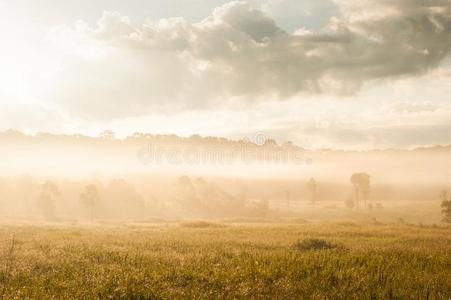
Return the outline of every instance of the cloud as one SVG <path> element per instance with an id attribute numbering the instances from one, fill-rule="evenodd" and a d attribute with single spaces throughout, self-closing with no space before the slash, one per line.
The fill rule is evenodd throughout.
<path id="1" fill-rule="evenodd" d="M 451 52 L 451 4 L 446 0 L 421 1 L 417 0 L 379 1 L 361 0 L 357 1 L 335 0 L 342 14 L 334 17 L 324 29 L 316 32 L 301 30 L 293 35 L 281 29 L 270 16 L 242 1 L 232 1 L 216 9 L 209 17 L 198 23 L 190 23 L 180 18 L 163 19 L 157 22 L 138 25 L 118 13 L 106 12 L 94 28 L 81 23 L 75 28 L 62 27 L 57 32 L 66 40 L 76 36 L 76 51 L 59 46 L 66 52 L 59 71 L 43 94 L 73 114 L 86 118 L 98 118 L 112 120 L 146 114 L 157 111 L 169 112 L 204 107 L 217 107 L 229 101 L 264 101 L 290 98 L 305 93 L 354 94 L 367 82 L 414 76 L 436 68 Z"/>
<path id="2" fill-rule="evenodd" d="M 450 134 L 451 126 L 449 122 L 451 111 L 447 110 L 426 111 L 411 113 L 403 113 L 399 115 L 391 115 L 387 118 L 381 115 L 371 117 L 369 122 L 365 117 L 358 119 L 341 119 L 334 116 L 328 116 L 327 121 L 321 121 L 308 119 L 297 122 L 284 122 L 277 127 L 269 126 L 265 132 L 270 136 L 282 137 L 281 141 L 290 139 L 305 148 L 365 149 L 402 148 L 410 148 L 425 145 L 435 145 L 442 144 L 447 146 L 450 142 Z"/>
<path id="3" fill-rule="evenodd" d="M 37 131 L 41 131 L 54 132 L 56 128 L 61 129 L 67 129 L 62 126 L 66 121 L 59 111 L 41 104 L 30 101 L 24 102 L 17 98 L 12 98 L 9 95 L 6 97 L 0 93 L 0 132 L 12 129 L 18 129 L 27 132 L 35 133 Z"/>
<path id="4" fill-rule="evenodd" d="M 437 106 L 430 103 L 424 102 L 425 103 L 407 102 L 398 102 L 400 103 L 395 103 L 388 108 L 389 113 L 400 114 L 406 114 L 423 113 L 434 112 L 439 109 L 441 108 Z"/>

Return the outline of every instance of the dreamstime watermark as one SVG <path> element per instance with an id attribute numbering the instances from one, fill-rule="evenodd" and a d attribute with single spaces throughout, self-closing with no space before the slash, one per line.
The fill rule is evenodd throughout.
<path id="1" fill-rule="evenodd" d="M 257 132 L 254 136 L 252 142 L 257 145 L 260 146 L 262 146 L 266 144 L 268 140 L 268 138 L 266 134 L 262 132 Z"/>
<path id="2" fill-rule="evenodd" d="M 240 142 L 220 143 L 209 143 L 205 141 L 191 145 L 187 143 L 183 145 L 179 144 L 170 144 L 149 142 L 147 145 L 141 148 L 138 154 L 138 158 L 141 163 L 145 165 L 162 165 L 166 164 L 173 165 L 221 165 L 225 166 L 237 164 L 256 165 L 286 165 L 290 164 L 299 165 L 310 165 L 313 163 L 312 159 L 307 157 L 304 151 L 295 147 L 286 147 L 278 146 L 273 140 L 269 139 L 265 133 L 258 132 L 249 140 Z"/>

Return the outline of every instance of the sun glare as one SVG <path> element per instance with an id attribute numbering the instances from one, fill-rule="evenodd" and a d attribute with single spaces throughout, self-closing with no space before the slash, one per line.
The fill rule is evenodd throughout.
<path id="1" fill-rule="evenodd" d="M 0 61 L 1 68 L 0 69 L 0 93 L 10 96 L 15 97 L 24 95 L 25 87 L 23 77 L 23 65 L 18 61 L 19 57 L 16 57 L 12 55 L 6 56 L 6 57 L 0 53 L 1 56 Z M 8 100 L 8 98 L 1 97 L 0 99 L 4 100 Z"/>

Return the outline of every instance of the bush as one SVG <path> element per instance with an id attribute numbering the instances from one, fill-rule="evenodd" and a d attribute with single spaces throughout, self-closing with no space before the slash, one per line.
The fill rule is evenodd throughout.
<path id="1" fill-rule="evenodd" d="M 330 242 L 325 240 L 319 239 L 304 239 L 304 240 L 296 242 L 293 247 L 297 250 L 303 251 L 307 251 L 311 250 L 316 251 L 322 250 L 335 249 L 339 247 L 339 245 Z"/>

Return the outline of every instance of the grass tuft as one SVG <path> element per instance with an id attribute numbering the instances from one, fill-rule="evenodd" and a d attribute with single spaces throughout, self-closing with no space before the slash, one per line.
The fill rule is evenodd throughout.
<path id="1" fill-rule="evenodd" d="M 339 248 L 339 245 L 322 239 L 318 239 L 310 238 L 309 239 L 305 239 L 301 241 L 299 241 L 294 244 L 294 248 L 297 250 L 302 251 L 316 251 L 334 249 Z"/>

